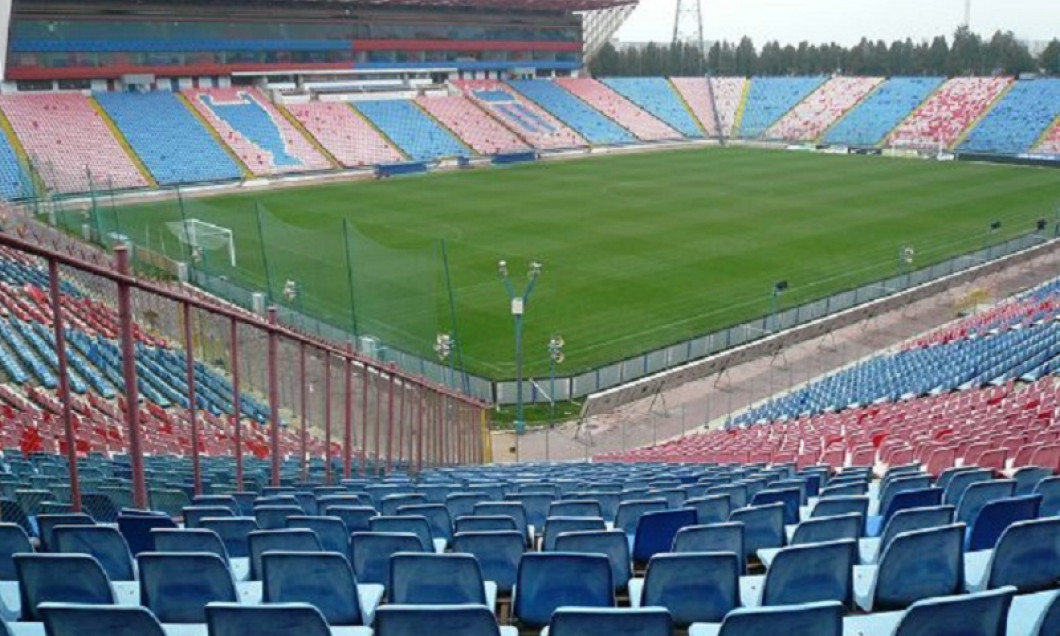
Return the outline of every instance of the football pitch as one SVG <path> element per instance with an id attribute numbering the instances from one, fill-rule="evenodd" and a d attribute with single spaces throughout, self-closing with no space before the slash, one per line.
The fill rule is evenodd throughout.
<path id="1" fill-rule="evenodd" d="M 526 310 L 524 339 L 527 373 L 540 376 L 548 371 L 548 338 L 561 333 L 566 343 L 562 373 L 580 372 L 769 313 L 774 282 L 787 279 L 791 288 L 779 299 L 783 308 L 896 274 L 903 245 L 914 247 L 917 268 L 1031 231 L 1038 218 L 1048 219 L 1051 232 L 1060 202 L 1060 172 L 1049 169 L 740 149 L 705 148 L 598 157 L 392 179 L 264 189 L 184 200 L 183 214 L 174 201 L 133 205 L 99 213 L 136 242 L 179 258 L 188 252 L 172 229 L 184 215 L 233 230 L 238 266 L 229 269 L 224 249 L 206 250 L 199 265 L 259 290 L 268 282 L 273 299 L 431 359 L 437 333 L 453 331 L 453 306 L 466 369 L 497 380 L 514 377 L 514 339 L 508 299 L 496 263 L 506 259 L 517 291 L 522 291 L 529 262 L 537 260 L 544 266 Z M 296 298 L 282 297 L 287 280 L 296 282 Z M 1002 222 L 996 234 L 988 229 L 994 220 Z M 442 241 L 448 261 L 448 276 L 442 258 Z"/>

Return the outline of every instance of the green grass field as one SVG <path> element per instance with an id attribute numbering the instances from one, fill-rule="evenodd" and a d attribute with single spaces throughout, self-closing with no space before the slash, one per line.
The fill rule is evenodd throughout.
<path id="1" fill-rule="evenodd" d="M 495 263 L 506 258 L 519 286 L 528 261 L 539 260 L 545 266 L 527 310 L 525 344 L 529 373 L 541 375 L 547 367 L 547 340 L 556 332 L 566 339 L 565 373 L 584 370 L 768 313 L 773 281 L 786 278 L 792 287 L 782 299 L 784 307 L 895 274 L 901 245 L 915 246 L 917 267 L 977 249 L 992 241 L 1029 231 L 1037 218 L 1053 219 L 1060 197 L 1060 173 L 1047 169 L 718 148 L 658 152 L 404 178 L 252 191 L 186 201 L 184 214 L 234 229 L 240 268 L 223 273 L 261 288 L 266 267 L 276 297 L 288 278 L 299 283 L 301 307 L 348 327 L 357 316 L 360 331 L 376 334 L 402 348 L 430 356 L 436 333 L 451 329 L 439 245 L 445 239 L 464 358 L 469 370 L 497 379 L 514 376 L 512 322 Z M 175 202 L 119 208 L 111 220 L 135 240 L 179 257 L 182 247 L 164 223 L 181 219 Z M 353 228 L 354 311 L 352 315 L 343 219 Z M 207 266 L 220 268 L 223 252 L 208 252 Z M 997 218 L 1003 230 L 991 238 L 987 227 Z M 267 211 L 261 233 L 255 206 Z M 269 246 L 262 258 L 261 234 Z"/>

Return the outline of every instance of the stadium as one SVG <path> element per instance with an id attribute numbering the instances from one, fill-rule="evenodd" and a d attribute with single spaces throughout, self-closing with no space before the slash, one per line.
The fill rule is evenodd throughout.
<path id="1" fill-rule="evenodd" d="M 529 635 L 578 636 L 602 631 L 643 635 L 1060 636 L 1060 40 L 1033 44 L 1002 30 L 984 38 L 966 18 L 953 37 L 833 44 L 705 40 L 700 1 L 678 0 L 672 42 L 635 45 L 617 39 L 637 0 L 17 0 L 0 4 L 0 566 L 0 634 L 31 636 Z"/>

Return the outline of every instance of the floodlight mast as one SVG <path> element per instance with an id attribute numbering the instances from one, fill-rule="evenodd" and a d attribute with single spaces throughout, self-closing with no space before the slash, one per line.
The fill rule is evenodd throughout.
<path id="1" fill-rule="evenodd" d="M 525 426 L 523 396 L 523 376 L 522 372 L 523 360 L 522 343 L 523 319 L 526 305 L 534 289 L 536 282 L 542 271 L 542 264 L 537 261 L 531 261 L 527 270 L 528 281 L 521 294 L 517 292 L 511 279 L 506 260 L 499 260 L 498 265 L 498 271 L 509 297 L 511 313 L 514 321 L 515 341 L 516 387 L 516 409 L 515 430 L 517 438 L 524 432 Z M 518 461 L 518 443 L 516 443 L 516 458 Z"/>

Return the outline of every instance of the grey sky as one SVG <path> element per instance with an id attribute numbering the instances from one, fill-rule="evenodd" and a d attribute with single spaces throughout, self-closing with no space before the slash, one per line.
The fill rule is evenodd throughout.
<path id="1" fill-rule="evenodd" d="M 856 43 L 862 36 L 889 41 L 909 37 L 918 40 L 941 34 L 951 34 L 963 20 L 965 0 L 701 0 L 704 14 L 704 35 L 707 40 L 724 39 L 735 40 L 745 34 L 750 35 L 758 46 L 774 38 L 784 43 L 835 41 L 844 44 Z M 972 29 L 987 36 L 998 29 L 1011 30 L 1022 39 L 1047 40 L 1060 36 L 1060 0 L 972 0 Z M 640 5 L 616 36 L 622 41 L 669 41 L 672 37 L 674 13 L 677 0 L 640 0 Z"/>

